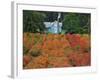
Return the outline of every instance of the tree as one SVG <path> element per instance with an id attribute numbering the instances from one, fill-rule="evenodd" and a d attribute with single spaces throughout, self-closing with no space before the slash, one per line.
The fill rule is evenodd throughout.
<path id="1" fill-rule="evenodd" d="M 68 33 L 78 33 L 82 34 L 85 33 L 89 33 L 90 25 L 90 15 L 89 14 L 77 13 L 66 13 L 66 15 L 64 17 L 62 29 L 64 30 Z"/>
<path id="2" fill-rule="evenodd" d="M 45 26 L 43 22 L 44 22 L 45 14 L 41 12 L 33 11 L 23 10 L 23 32 L 32 32 L 36 33 L 37 32 L 41 32 L 45 31 Z"/>

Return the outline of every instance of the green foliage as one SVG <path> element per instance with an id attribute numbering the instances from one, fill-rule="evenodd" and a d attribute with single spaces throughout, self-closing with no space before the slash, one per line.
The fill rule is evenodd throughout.
<path id="1" fill-rule="evenodd" d="M 37 56 L 41 55 L 41 50 L 35 49 L 34 49 L 29 53 L 34 57 L 38 57 Z"/>
<path id="2" fill-rule="evenodd" d="M 23 11 L 23 31 L 26 32 L 35 32 L 33 33 L 39 32 L 43 32 L 45 30 L 45 26 L 43 22 L 44 22 L 45 14 L 41 12 L 32 11 L 24 10 Z"/>
<path id="3" fill-rule="evenodd" d="M 60 34 L 65 34 L 66 32 L 66 30 L 62 30 Z"/>
<path id="4" fill-rule="evenodd" d="M 68 33 L 70 32 L 71 33 L 78 33 L 82 34 L 85 33 L 89 33 L 90 31 L 89 32 L 90 28 L 90 15 L 89 14 L 75 13 L 69 13 L 64 16 L 64 17 L 62 29 L 67 31 L 65 32 Z"/>
<path id="5" fill-rule="evenodd" d="M 47 31 L 45 26 L 44 23 L 45 22 L 52 22 L 57 19 L 58 13 L 59 12 L 47 12 L 33 11 L 23 10 L 23 31 L 26 32 L 41 33 L 45 33 Z M 63 23 L 62 30 L 61 34 L 70 33 L 80 33 L 78 34 L 90 33 L 90 22 L 91 24 L 90 19 L 90 14 L 80 13 L 61 13 L 61 18 L 58 20 Z M 47 34 L 52 34 L 49 32 L 47 32 Z"/>
<path id="6" fill-rule="evenodd" d="M 43 42 L 43 36 L 39 34 L 34 34 L 34 45 L 38 44 L 42 44 Z"/>
<path id="7" fill-rule="evenodd" d="M 27 49 L 24 45 L 23 48 L 23 54 L 27 54 L 29 50 L 30 49 Z"/>

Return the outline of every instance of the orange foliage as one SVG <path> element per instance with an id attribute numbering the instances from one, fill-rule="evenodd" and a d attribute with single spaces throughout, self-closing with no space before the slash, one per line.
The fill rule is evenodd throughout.
<path id="1" fill-rule="evenodd" d="M 50 57 L 48 63 L 49 63 L 49 67 L 71 67 L 71 63 L 70 65 L 69 61 L 67 57 Z M 51 58 L 51 59 L 50 60 L 50 58 Z"/>
<path id="2" fill-rule="evenodd" d="M 45 34 L 29 33 L 25 33 L 24 32 L 23 41 L 25 48 L 29 49 L 28 55 L 32 57 L 29 61 L 28 58 L 24 59 L 24 69 L 42 68 L 57 67 L 63 67 L 80 66 L 86 66 L 91 64 L 91 60 L 90 45 L 90 40 L 89 35 L 85 34 L 86 35 L 74 34 L 64 34 L 66 35 L 58 34 Z"/>

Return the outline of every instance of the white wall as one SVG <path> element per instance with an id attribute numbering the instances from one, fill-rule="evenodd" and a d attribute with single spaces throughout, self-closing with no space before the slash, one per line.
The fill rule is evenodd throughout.
<path id="1" fill-rule="evenodd" d="M 10 77 L 10 71 L 11 69 L 10 70 L 11 65 L 10 67 L 11 61 L 10 63 L 11 57 L 11 0 L 0 0 L 0 80 L 13 80 Z M 81 6 L 81 5 L 86 6 L 96 6 L 98 9 L 98 18 L 97 16 L 98 23 L 97 34 L 98 32 L 97 37 L 98 35 L 97 42 L 98 48 L 96 53 L 100 52 L 100 34 L 99 36 L 100 32 L 100 27 L 99 29 L 100 21 L 99 23 L 100 19 L 100 4 L 99 6 L 100 1 L 99 0 L 31 0 L 33 1 L 35 2 L 33 3 L 50 4 L 54 4 L 58 5 L 56 4 L 63 5 L 69 5 L 71 4 Z M 97 73 L 85 74 L 68 75 L 66 75 L 66 74 L 61 77 L 60 76 L 50 77 L 52 78 L 47 78 L 44 80 L 99 80 L 100 71 L 99 66 L 100 68 L 100 61 L 99 63 L 100 59 L 100 54 L 96 55 L 98 56 L 98 68 Z M 33 80 L 31 79 L 24 79 L 27 80 Z M 32 1 L 30 0 L 28 0 L 28 1 Z M 24 1 L 26 0 L 22 0 Z"/>

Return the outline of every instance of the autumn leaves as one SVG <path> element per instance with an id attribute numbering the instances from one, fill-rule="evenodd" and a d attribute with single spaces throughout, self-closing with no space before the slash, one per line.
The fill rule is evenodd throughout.
<path id="1" fill-rule="evenodd" d="M 47 34 L 31 33 L 24 33 L 23 38 L 23 68 L 26 69 L 43 68 L 48 68 L 63 67 L 67 67 L 82 66 L 86 66 L 90 65 L 91 61 L 90 46 L 90 39 L 89 35 L 85 34 L 82 35 L 78 34 Z"/>

